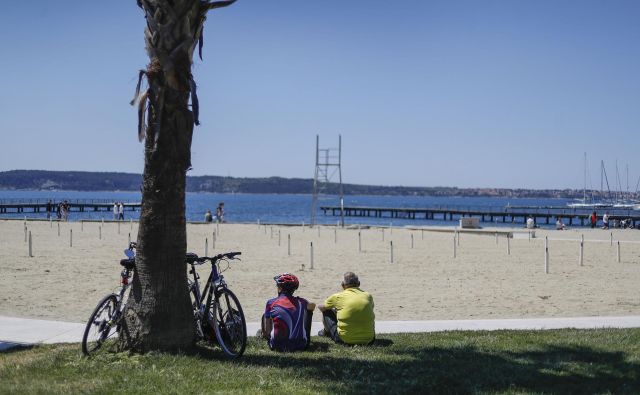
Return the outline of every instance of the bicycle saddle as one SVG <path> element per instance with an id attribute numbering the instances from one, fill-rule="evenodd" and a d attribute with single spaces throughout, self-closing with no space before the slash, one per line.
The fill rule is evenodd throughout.
<path id="1" fill-rule="evenodd" d="M 121 259 L 120 261 L 120 265 L 121 265 L 127 269 L 132 270 L 130 269 L 134 269 L 135 265 L 135 258 L 130 258 L 132 259 Z"/>

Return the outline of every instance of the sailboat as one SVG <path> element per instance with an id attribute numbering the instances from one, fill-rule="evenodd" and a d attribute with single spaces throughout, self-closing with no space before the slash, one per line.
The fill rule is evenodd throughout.
<path id="1" fill-rule="evenodd" d="M 583 199 L 575 199 L 575 201 L 571 203 L 567 203 L 567 207 L 574 208 L 591 209 L 612 207 L 612 203 L 602 200 L 596 201 L 593 196 L 593 191 L 591 197 L 587 200 L 587 194 L 586 190 L 587 182 L 587 155 L 585 151 L 584 156 L 584 174 Z M 603 196 L 603 176 L 606 180 L 606 171 L 604 167 L 604 163 L 605 162 L 601 161 L 601 187 L 600 196 Z M 609 188 L 607 178 L 607 186 L 609 190 Z"/>
<path id="2" fill-rule="evenodd" d="M 617 162 L 616 163 L 616 172 L 618 187 L 617 199 L 613 205 L 614 208 L 623 209 L 627 209 L 640 210 L 640 201 L 631 198 L 631 194 L 629 191 L 629 185 L 628 164 L 626 170 L 626 183 L 627 189 L 626 193 L 622 191 L 622 184 L 620 181 L 620 177 L 618 169 Z M 637 194 L 637 186 L 636 188 L 636 196 Z M 640 177 L 639 180 L 640 183 Z"/>

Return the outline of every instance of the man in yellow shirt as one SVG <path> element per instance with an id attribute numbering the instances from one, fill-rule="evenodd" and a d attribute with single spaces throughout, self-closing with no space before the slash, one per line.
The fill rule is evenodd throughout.
<path id="1" fill-rule="evenodd" d="M 323 320 L 324 328 L 318 335 L 331 337 L 336 343 L 357 344 L 371 344 L 375 339 L 375 315 L 373 311 L 374 305 L 372 296 L 359 288 L 360 284 L 357 274 L 351 272 L 346 272 L 342 284 L 343 291 L 329 296 L 324 303 L 318 306 L 319 310 L 323 313 Z"/>

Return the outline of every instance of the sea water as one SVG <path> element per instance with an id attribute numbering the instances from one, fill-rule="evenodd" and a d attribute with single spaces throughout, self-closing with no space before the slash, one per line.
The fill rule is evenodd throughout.
<path id="1" fill-rule="evenodd" d="M 236 223 L 268 223 L 309 224 L 311 215 L 312 195 L 298 194 L 234 194 L 212 193 L 186 193 L 186 217 L 188 221 L 203 221 L 206 210 L 211 210 L 213 214 L 219 203 L 224 202 L 225 221 Z M 493 209 L 490 211 L 499 211 L 507 206 L 565 206 L 569 199 L 524 199 L 481 197 L 436 197 L 414 196 L 370 196 L 348 195 L 344 197 L 344 206 L 358 206 L 398 208 L 455 207 L 462 209 Z M 140 192 L 84 191 L 0 191 L 0 202 L 13 201 L 34 201 L 45 202 L 49 199 L 55 202 L 67 200 L 71 202 L 78 200 L 94 200 L 104 202 L 140 202 L 141 196 Z M 359 217 L 345 217 L 345 224 L 386 225 L 400 226 L 409 225 L 433 225 L 456 226 L 458 221 L 391 218 Z M 109 219 L 113 217 L 111 211 L 92 211 L 80 212 L 72 211 L 68 220 L 95 219 Z M 46 212 L 35 213 L 27 211 L 23 213 L 12 213 L 0 214 L 0 218 L 45 218 Z M 325 215 L 318 209 L 316 217 L 319 224 L 334 225 L 340 220 L 339 216 Z M 335 196 L 319 196 L 318 206 L 339 206 L 339 198 Z M 140 211 L 125 211 L 125 220 L 138 219 Z M 487 222 L 482 226 L 490 226 Z M 500 222 L 498 226 L 504 225 Z"/>

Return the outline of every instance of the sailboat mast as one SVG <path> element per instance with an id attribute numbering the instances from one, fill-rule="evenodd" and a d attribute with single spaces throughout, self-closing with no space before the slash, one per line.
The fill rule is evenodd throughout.
<path id="1" fill-rule="evenodd" d="M 584 178 L 583 197 L 583 202 L 586 203 L 586 192 L 587 174 L 587 154 L 588 153 L 584 152 Z"/>

